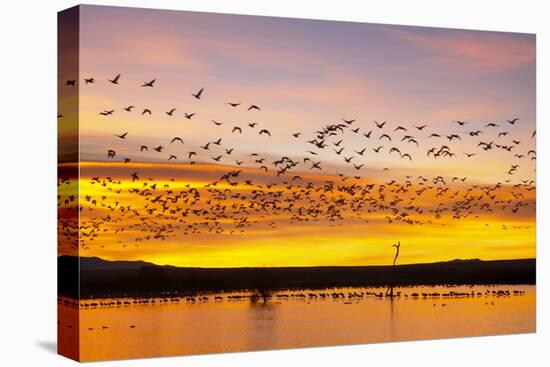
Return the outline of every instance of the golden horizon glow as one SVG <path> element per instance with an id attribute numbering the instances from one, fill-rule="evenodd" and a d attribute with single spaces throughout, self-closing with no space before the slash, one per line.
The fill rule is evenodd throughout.
<path id="1" fill-rule="evenodd" d="M 529 209 L 513 214 L 509 210 L 493 213 L 477 213 L 478 217 L 456 220 L 449 214 L 436 221 L 428 211 L 441 203 L 447 207 L 454 201 L 448 198 L 436 201 L 433 194 L 428 193 L 415 203 L 425 211 L 414 216 L 424 224 L 389 223 L 385 212 L 362 213 L 360 218 L 349 212 L 343 221 L 329 221 L 289 223 L 290 215 L 250 214 L 250 222 L 255 224 L 241 233 L 229 233 L 230 229 L 236 230 L 232 219 L 217 219 L 227 230 L 222 233 L 210 233 L 206 230 L 182 235 L 186 225 L 206 222 L 200 218 L 186 218 L 183 224 L 175 219 L 150 217 L 158 228 L 171 223 L 179 227 L 175 234 L 163 240 L 142 240 L 141 227 L 129 228 L 142 220 L 119 214 L 122 207 L 128 206 L 140 212 L 149 203 L 141 196 L 129 191 L 157 185 L 150 197 L 194 189 L 199 191 L 202 199 L 191 207 L 202 208 L 208 197 L 206 185 L 228 171 L 228 167 L 213 165 L 174 165 L 143 163 L 126 164 L 94 162 L 81 162 L 80 197 L 83 208 L 80 213 L 81 226 L 88 227 L 92 223 L 99 223 L 97 237 L 92 242 L 86 239 L 87 229 L 83 230 L 85 242 L 79 252 L 81 256 L 95 256 L 108 260 L 142 260 L 156 264 L 186 267 L 260 267 L 391 265 L 393 252 L 390 245 L 400 240 L 403 245 L 398 264 L 426 263 L 459 259 L 501 260 L 535 258 L 535 217 L 529 214 Z M 225 183 L 215 187 L 219 191 L 230 190 L 248 195 L 259 187 L 240 184 L 234 187 Z M 274 179 L 273 175 L 258 173 L 256 169 L 246 169 L 242 171 L 260 185 Z M 338 176 L 308 174 L 303 182 L 339 181 Z M 270 188 L 261 186 L 267 192 L 283 191 L 285 197 L 298 189 L 298 184 L 288 190 L 286 185 L 280 183 Z M 522 186 L 514 192 L 523 195 L 523 200 L 534 200 L 534 192 Z M 146 174 L 134 183 L 129 179 L 131 172 L 145 170 Z M 510 195 L 505 190 L 498 194 L 503 200 Z M 464 193 L 468 188 L 456 186 L 455 190 Z M 362 180 L 364 186 L 375 181 Z M 105 222 L 107 216 L 118 221 Z M 60 254 L 71 253 L 60 248 Z M 226 205 L 239 200 L 229 200 Z"/>

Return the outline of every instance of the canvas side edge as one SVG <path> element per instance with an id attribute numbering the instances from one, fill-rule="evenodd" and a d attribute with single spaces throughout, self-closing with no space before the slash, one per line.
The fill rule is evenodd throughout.
<path id="1" fill-rule="evenodd" d="M 58 294 L 57 349 L 59 354 L 74 360 L 80 360 L 80 346 L 79 287 L 79 209 L 80 205 L 79 190 L 79 50 L 80 8 L 77 6 L 58 12 L 58 33 L 57 37 L 58 47 L 57 81 L 58 103 L 57 121 L 58 125 L 58 241 L 57 247 L 58 251 L 57 280 Z"/>

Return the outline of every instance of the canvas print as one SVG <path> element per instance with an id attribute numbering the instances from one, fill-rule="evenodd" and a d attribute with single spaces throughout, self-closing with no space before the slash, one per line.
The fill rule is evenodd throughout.
<path id="1" fill-rule="evenodd" d="M 535 35 L 529 34 L 128 8 L 85 5 L 59 12 L 58 116 L 59 142 L 58 189 L 58 353 L 78 361 L 88 361 L 372 343 L 535 332 L 536 194 Z"/>

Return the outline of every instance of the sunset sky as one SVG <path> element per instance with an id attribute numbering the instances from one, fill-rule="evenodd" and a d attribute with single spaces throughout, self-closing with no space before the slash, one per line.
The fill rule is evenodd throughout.
<path id="1" fill-rule="evenodd" d="M 525 183 L 535 179 L 535 161 L 527 153 L 535 148 L 535 35 L 323 21 L 90 6 L 81 6 L 80 23 L 79 125 L 81 170 L 80 199 L 87 209 L 92 197 L 105 204 L 81 212 L 81 224 L 102 218 L 101 233 L 81 247 L 80 255 L 112 259 L 139 259 L 161 264 L 205 267 L 347 265 L 389 264 L 393 259 L 392 243 L 402 241 L 401 263 L 433 262 L 463 258 L 503 259 L 535 257 L 535 192 Z M 236 168 L 243 170 L 241 184 L 229 189 L 251 195 L 254 188 L 243 185 L 245 178 L 264 187 L 274 181 L 287 197 L 300 189 L 281 183 L 300 174 L 302 188 L 310 181 L 317 187 L 329 180 L 340 183 L 336 173 L 361 176 L 357 184 L 386 184 L 388 193 L 423 208 L 413 216 L 424 224 L 389 223 L 385 213 L 345 213 L 346 220 L 336 223 L 325 221 L 292 223 L 283 215 L 249 215 L 256 223 L 241 233 L 184 233 L 184 226 L 201 220 L 189 217 L 167 240 L 134 240 L 141 236 L 135 224 L 145 220 L 122 215 L 119 208 L 128 205 L 143 213 L 149 202 L 127 190 L 140 189 L 150 177 L 157 182 L 159 196 L 196 186 L 205 200 L 211 193 L 203 186 Z M 433 212 L 440 204 L 450 208 L 474 186 L 471 196 L 500 182 L 502 186 L 493 194 L 492 213 L 478 211 L 456 221 L 449 212 L 436 221 Z M 302 162 L 305 156 L 322 163 L 322 171 L 310 169 L 311 163 L 301 163 L 285 178 L 275 177 L 276 170 L 262 172 L 254 160 L 262 156 L 268 164 L 286 155 Z M 359 134 L 346 129 L 344 135 L 327 138 L 328 148 L 320 150 L 308 143 L 323 126 L 342 123 L 342 119 L 356 120 L 350 128 L 360 128 Z M 416 191 L 441 174 L 450 188 L 447 194 L 436 197 L 434 189 L 413 200 Z M 426 154 L 428 149 L 448 145 L 457 157 L 436 159 Z M 344 138 L 344 156 L 355 156 L 353 163 L 365 165 L 359 171 L 334 152 L 334 143 Z M 511 152 L 501 149 L 482 150 L 479 141 L 515 147 Z M 390 181 L 411 182 L 408 193 L 398 193 Z M 388 151 L 391 146 L 411 155 L 412 162 Z M 110 177 L 121 182 L 92 183 L 92 177 Z M 221 138 L 222 144 L 205 151 L 200 146 Z M 406 134 L 413 136 L 419 144 L 399 140 Z M 200 101 L 191 96 L 203 87 L 204 91 Z M 388 121 L 384 129 L 377 128 L 373 121 Z M 187 153 L 192 151 L 198 152 L 191 166 Z M 156 218 L 158 226 L 170 223 L 168 218 Z M 120 74 L 119 86 L 106 81 Z M 392 143 L 379 138 L 383 132 L 392 136 Z M 515 213 L 510 210 L 517 201 L 524 203 Z M 461 141 L 445 139 L 450 134 L 460 135 Z M 109 148 L 117 152 L 114 159 L 106 157 Z M 154 88 L 140 86 L 156 78 Z M 233 126 L 241 126 L 243 134 L 232 133 Z M 246 111 L 251 104 L 261 106 L 261 110 Z M 257 134 L 260 129 L 269 129 L 271 136 Z M 132 183 L 133 172 L 139 172 L 140 180 Z M 178 135 L 185 144 L 169 142 Z M 469 131 L 483 130 L 478 136 L 468 136 Z M 99 115 L 104 110 L 115 110 L 110 116 Z M 84 84 L 84 78 L 95 78 L 92 84 Z M 160 145 L 165 148 L 161 153 L 151 149 Z M 513 174 L 507 173 L 514 164 L 519 165 Z M 497 128 L 485 128 L 488 123 L 499 124 Z M 125 140 L 114 136 L 128 132 Z M 235 109 L 226 103 L 241 102 Z M 152 111 L 151 115 L 140 114 L 146 108 Z M 514 126 L 506 121 L 519 117 Z M 380 154 L 372 149 L 384 145 Z M 442 138 L 427 138 L 434 132 Z M 122 108 L 135 105 L 130 113 Z M 317 191 L 310 197 L 321 200 Z M 364 156 L 354 153 L 366 148 Z M 224 155 L 218 163 L 211 158 Z M 173 117 L 164 113 L 174 108 Z M 196 113 L 190 120 L 184 113 Z M 394 131 L 400 125 L 408 131 Z M 467 121 L 463 127 L 454 120 Z M 429 180 L 421 184 L 419 175 Z M 454 176 L 468 179 L 451 181 Z M 237 168 L 236 159 L 245 163 Z M 423 131 L 413 127 L 427 125 Z M 370 139 L 363 135 L 373 130 Z M 217 127 L 211 120 L 224 123 Z M 146 144 L 148 151 L 139 151 Z"/>

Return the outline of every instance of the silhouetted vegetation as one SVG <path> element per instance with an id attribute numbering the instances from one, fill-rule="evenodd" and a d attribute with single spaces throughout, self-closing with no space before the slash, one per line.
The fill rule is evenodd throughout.
<path id="1" fill-rule="evenodd" d="M 393 285 L 398 286 L 413 285 L 462 284 L 536 284 L 536 259 L 490 261 L 470 260 L 458 260 L 427 264 L 384 266 L 322 267 L 247 268 L 180 268 L 168 266 L 158 266 L 144 262 L 111 262 L 95 258 L 80 258 L 61 255 L 58 259 L 58 287 L 60 295 L 76 298 L 73 278 L 65 275 L 73 273 L 66 270 L 73 269 L 80 260 L 80 298 L 88 298 L 161 295 L 169 293 L 184 294 L 238 290 L 258 290 L 260 296 L 279 289 L 315 289 L 337 287 L 388 286 L 393 275 Z"/>

